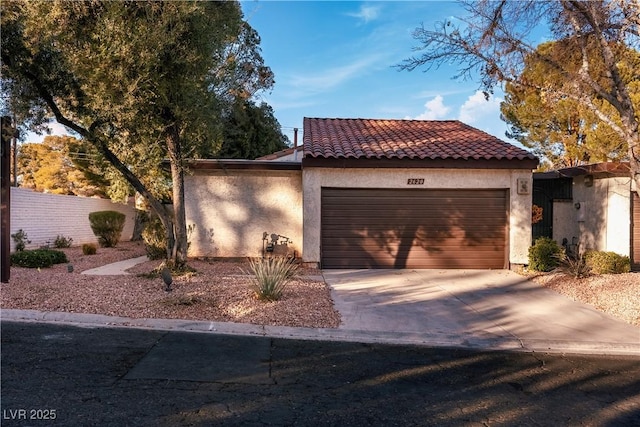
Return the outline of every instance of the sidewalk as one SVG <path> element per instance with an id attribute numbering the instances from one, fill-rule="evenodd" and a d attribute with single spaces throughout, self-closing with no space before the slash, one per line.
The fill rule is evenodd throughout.
<path id="1" fill-rule="evenodd" d="M 423 346 L 428 347 L 461 348 L 465 349 L 579 354 L 620 355 L 640 356 L 640 343 L 611 343 L 537 339 L 523 340 L 517 337 L 500 337 L 467 333 L 452 334 L 433 332 L 397 332 L 352 330 L 339 328 L 335 329 L 323 329 L 283 327 L 224 322 L 196 321 L 173 319 L 138 319 L 104 315 L 58 312 L 45 312 L 34 310 L 22 310 L 4 309 L 1 313 L 1 320 L 54 323 L 87 327 L 121 327 L 165 331 L 174 331 L 228 335 L 253 336 L 307 340 L 333 341 Z"/>
<path id="2" fill-rule="evenodd" d="M 90 275 L 128 275 L 131 274 L 125 271 L 139 264 L 149 260 L 147 256 L 143 256 L 118 262 L 95 268 L 83 271 L 81 274 Z"/>

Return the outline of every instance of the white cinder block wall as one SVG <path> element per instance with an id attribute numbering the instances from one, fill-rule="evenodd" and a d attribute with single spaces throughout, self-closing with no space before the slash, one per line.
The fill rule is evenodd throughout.
<path id="1" fill-rule="evenodd" d="M 112 210 L 120 212 L 126 215 L 125 226 L 120 240 L 129 241 L 133 233 L 135 217 L 135 208 L 131 205 L 115 203 L 107 199 L 90 198 L 40 193 L 20 188 L 11 188 L 11 222 L 10 226 L 11 234 L 15 233 L 20 229 L 24 230 L 31 243 L 27 245 L 27 249 L 37 248 L 49 242 L 52 246 L 56 236 L 72 237 L 74 246 L 86 243 L 98 243 L 91 229 L 88 217 L 89 213 L 97 211 Z"/>

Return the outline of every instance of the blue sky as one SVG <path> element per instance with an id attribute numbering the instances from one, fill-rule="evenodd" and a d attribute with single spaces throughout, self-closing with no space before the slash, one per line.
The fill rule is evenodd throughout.
<path id="1" fill-rule="evenodd" d="M 400 71 L 394 66 L 411 56 L 418 43 L 412 36 L 412 32 L 423 23 L 426 28 L 433 28 L 434 23 L 464 14 L 458 5 L 451 1 L 279 1 L 251 0 L 241 2 L 245 18 L 260 35 L 263 58 L 275 75 L 276 84 L 270 93 L 263 94 L 260 98 L 272 106 L 284 131 L 293 142 L 293 127 L 300 128 L 299 139 L 301 144 L 303 117 L 377 118 L 434 120 L 457 119 L 505 140 L 506 124 L 500 120 L 499 106 L 502 94 L 498 94 L 487 102 L 478 90 L 478 81 L 452 80 L 456 67 L 445 67 L 427 72 L 422 70 Z"/>
<path id="2" fill-rule="evenodd" d="M 500 120 L 499 106 L 501 99 L 500 92 L 487 102 L 478 90 L 478 81 L 452 80 L 457 68 L 444 66 L 427 72 L 422 70 L 400 71 L 395 66 L 412 55 L 418 43 L 412 36 L 412 32 L 422 24 L 431 29 L 436 22 L 463 15 L 463 11 L 452 1 L 290 1 L 248 0 L 241 3 L 245 18 L 260 35 L 264 63 L 274 71 L 276 83 L 272 91 L 261 94 L 259 98 L 272 106 L 284 132 L 293 143 L 293 127 L 299 128 L 299 143 L 302 143 L 302 126 L 304 117 L 443 120 L 457 119 L 505 140 L 506 124 Z M 52 128 L 54 134 L 65 133 L 62 126 L 53 123 Z M 43 136 L 28 135 L 27 141 L 41 140 Z"/>

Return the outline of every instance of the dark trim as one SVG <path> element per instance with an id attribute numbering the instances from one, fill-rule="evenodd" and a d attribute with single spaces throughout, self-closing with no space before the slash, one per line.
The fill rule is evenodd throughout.
<path id="1" fill-rule="evenodd" d="M 594 179 L 598 179 L 616 177 L 630 177 L 630 167 L 628 162 L 605 162 L 603 163 L 592 164 L 560 169 L 555 171 L 545 172 L 536 172 L 532 175 L 534 180 L 540 180 L 562 178 L 570 178 L 587 175 L 593 175 Z"/>
<path id="2" fill-rule="evenodd" d="M 387 169 L 394 168 L 398 169 L 407 168 L 437 168 L 460 169 L 523 169 L 532 170 L 537 167 L 537 160 L 529 159 L 520 160 L 516 159 L 507 160 L 503 159 L 473 159 L 469 160 L 459 159 L 371 159 L 303 158 L 301 162 L 262 160 L 216 159 L 207 159 L 189 160 L 184 163 L 189 170 L 300 170 L 306 167 L 341 168 L 376 168 Z"/>
<path id="3" fill-rule="evenodd" d="M 538 159 L 467 159 L 365 159 L 343 158 L 314 158 L 304 157 L 302 160 L 302 167 L 347 168 L 436 168 L 459 169 L 521 169 L 534 170 L 538 165 Z"/>
<path id="4" fill-rule="evenodd" d="M 630 263 L 631 271 L 636 272 L 640 272 L 640 191 L 630 191 L 630 226 Z"/>
<path id="5" fill-rule="evenodd" d="M 256 160 L 221 159 L 201 159 L 199 160 L 190 160 L 186 161 L 186 167 L 191 170 L 301 170 L 301 162 L 278 161 Z"/>

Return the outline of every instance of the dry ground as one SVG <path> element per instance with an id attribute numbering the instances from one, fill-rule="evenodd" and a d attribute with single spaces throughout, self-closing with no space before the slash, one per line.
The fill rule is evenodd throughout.
<path id="1" fill-rule="evenodd" d="M 640 272 L 633 273 L 597 275 L 579 279 L 560 273 L 548 273 L 532 277 L 532 280 L 573 300 L 588 304 L 599 310 L 633 325 L 640 326 Z"/>
<path id="2" fill-rule="evenodd" d="M 189 262 L 198 272 L 175 279 L 172 293 L 165 293 L 163 281 L 157 277 L 149 278 L 142 275 L 152 271 L 159 265 L 159 261 L 146 262 L 131 269 L 129 276 L 94 276 L 80 275 L 81 271 L 117 261 L 145 255 L 144 247 L 140 243 L 122 242 L 115 248 L 98 248 L 98 255 L 84 256 L 79 247 L 63 249 L 75 270 L 69 274 L 66 263 L 42 270 L 12 267 L 10 283 L 1 285 L 1 308 L 11 308 L 103 314 L 137 318 L 176 318 L 194 320 L 224 321 L 283 326 L 336 328 L 340 322 L 340 316 L 334 309 L 329 290 L 316 269 L 302 269 L 298 277 L 289 284 L 281 300 L 274 302 L 263 302 L 256 299 L 249 288 L 250 280 L 246 263 L 194 260 Z M 589 304 L 600 310 L 629 323 L 640 326 L 640 273 L 595 276 L 579 280 L 562 274 L 531 275 L 531 280 L 575 300 Z"/>
<path id="3" fill-rule="evenodd" d="M 57 311 L 102 314 L 138 318 L 166 318 L 234 322 L 283 326 L 322 328 L 334 328 L 340 324 L 340 316 L 334 309 L 329 290 L 316 269 L 301 269 L 298 276 L 288 284 L 281 299 L 275 302 L 265 302 L 257 300 L 250 289 L 250 280 L 246 263 L 190 260 L 189 265 L 196 269 L 196 273 L 174 278 L 172 293 L 165 293 L 163 280 L 156 276 L 149 279 L 148 274 L 160 265 L 161 261 L 149 261 L 132 268 L 129 276 L 97 276 L 81 275 L 81 271 L 121 260 L 138 257 L 145 254 L 144 246 L 138 243 L 122 242 L 115 248 L 99 248 L 97 255 L 87 256 L 83 255 L 80 248 L 63 249 L 73 266 L 73 272 L 69 274 L 66 263 L 42 270 L 12 267 L 9 284 L 2 284 L 1 308 L 36 309 L 46 311 Z"/>

